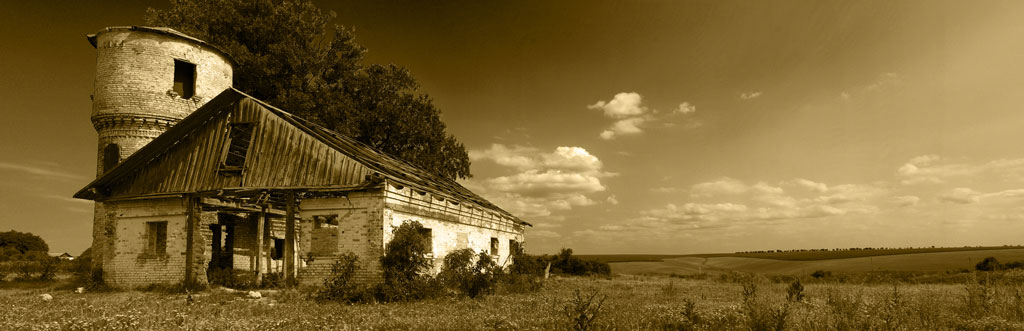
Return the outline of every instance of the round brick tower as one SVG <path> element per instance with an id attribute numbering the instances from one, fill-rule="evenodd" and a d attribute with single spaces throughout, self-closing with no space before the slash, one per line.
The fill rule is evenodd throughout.
<path id="1" fill-rule="evenodd" d="M 88 40 L 97 50 L 92 112 L 91 120 L 98 133 L 97 173 L 99 177 L 223 91 L 232 86 L 232 60 L 226 53 L 202 41 L 168 28 L 130 26 L 110 27 L 88 36 Z M 103 203 L 96 202 L 95 207 L 92 250 L 94 270 L 103 268 L 104 263 L 113 257 L 113 243 L 117 236 L 112 221 L 114 211 L 105 211 Z"/>
<path id="2" fill-rule="evenodd" d="M 127 26 L 123 27 L 110 27 L 88 37 L 89 42 L 97 49 L 97 57 L 91 120 L 99 135 L 98 148 L 97 176 L 101 175 L 211 99 L 232 85 L 232 59 L 222 51 L 204 42 L 168 28 Z"/>

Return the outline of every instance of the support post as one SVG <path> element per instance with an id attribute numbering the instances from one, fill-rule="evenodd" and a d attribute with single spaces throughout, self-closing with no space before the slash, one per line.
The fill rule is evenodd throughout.
<path id="1" fill-rule="evenodd" d="M 295 236 L 295 201 L 296 199 L 294 191 L 288 191 L 286 199 L 287 205 L 286 211 L 285 238 L 285 250 L 284 255 L 285 265 L 284 267 L 286 284 L 295 284 L 296 267 L 295 262 L 295 250 L 294 246 Z"/>
<path id="2" fill-rule="evenodd" d="M 266 265 L 267 273 L 273 273 L 273 253 L 271 249 L 270 250 L 272 240 L 271 242 L 272 223 L 269 217 L 268 218 L 264 212 L 264 216 L 261 221 L 264 222 L 264 227 L 265 231 L 262 239 L 263 245 L 267 248 L 266 261 L 265 259 Z M 263 209 L 265 210 L 268 208 L 264 207 Z"/>
<path id="3" fill-rule="evenodd" d="M 264 247 L 265 241 L 263 240 L 265 231 L 264 224 L 264 220 L 266 217 L 266 207 L 263 207 L 256 220 L 256 233 L 255 240 L 256 248 L 254 262 L 256 281 L 257 284 L 262 284 L 262 278 L 263 274 L 261 266 L 262 255 L 264 251 Z"/>
<path id="4" fill-rule="evenodd" d="M 196 224 L 200 223 L 198 217 L 198 212 L 197 199 L 190 195 L 185 195 L 186 211 L 186 222 L 185 275 L 184 283 L 186 287 L 196 286 L 195 271 L 194 251 L 195 231 Z"/>

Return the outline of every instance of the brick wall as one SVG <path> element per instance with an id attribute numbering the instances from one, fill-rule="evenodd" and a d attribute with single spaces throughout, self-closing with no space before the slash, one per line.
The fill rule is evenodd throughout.
<path id="1" fill-rule="evenodd" d="M 130 288 L 154 284 L 172 284 L 180 282 L 184 279 L 186 238 L 186 216 L 184 199 L 152 199 L 134 201 L 108 202 L 104 204 L 105 211 L 113 231 L 109 237 L 110 244 L 103 261 L 104 279 L 111 286 L 122 288 Z M 148 240 L 146 227 L 148 222 L 167 222 L 166 233 L 166 254 L 154 254 L 147 250 Z"/>
<path id="2" fill-rule="evenodd" d="M 302 219 L 299 226 L 300 236 L 298 248 L 300 257 L 304 264 L 299 273 L 299 283 L 318 285 L 330 274 L 331 267 L 337 260 L 336 255 L 324 254 L 308 254 L 312 252 L 325 252 L 331 249 L 326 247 L 313 248 L 314 244 L 327 245 L 331 240 L 313 240 L 328 238 L 332 235 L 328 231 L 334 230 L 337 239 L 334 243 L 337 254 L 354 253 L 359 257 L 360 270 L 356 276 L 357 282 L 372 283 L 381 280 L 381 272 L 379 259 L 383 252 L 383 195 L 381 191 L 350 192 L 347 197 L 306 199 L 300 203 Z M 313 217 L 319 215 L 337 215 L 338 228 L 314 230 Z"/>

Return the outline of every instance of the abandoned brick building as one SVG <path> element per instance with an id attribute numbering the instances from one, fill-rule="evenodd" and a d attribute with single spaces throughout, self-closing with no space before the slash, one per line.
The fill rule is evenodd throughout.
<path id="1" fill-rule="evenodd" d="M 98 53 L 92 119 L 99 136 L 97 178 L 74 196 L 96 201 L 93 231 L 93 268 L 101 271 L 105 282 L 114 287 L 136 287 L 152 284 L 190 282 L 207 283 L 207 271 L 224 268 L 251 272 L 258 278 L 267 273 L 283 273 L 284 278 L 317 285 L 341 253 L 352 252 L 360 258 L 361 269 L 356 277 L 369 283 L 382 277 L 379 259 L 394 227 L 411 220 L 424 224 L 437 264 L 449 252 L 463 247 L 490 253 L 500 265 L 509 263 L 510 246 L 524 241 L 524 227 L 530 225 L 453 181 L 422 170 L 361 143 L 285 112 L 232 88 L 232 58 L 214 46 L 171 29 L 133 26 L 108 28 L 87 37 Z"/>

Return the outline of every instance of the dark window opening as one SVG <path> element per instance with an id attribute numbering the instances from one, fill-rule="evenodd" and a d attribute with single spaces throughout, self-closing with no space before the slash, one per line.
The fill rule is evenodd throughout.
<path id="1" fill-rule="evenodd" d="M 273 248 L 271 252 L 271 258 L 274 260 L 282 260 L 284 253 L 285 240 L 281 239 L 273 238 Z"/>
<path id="2" fill-rule="evenodd" d="M 509 242 L 509 256 L 512 257 L 519 253 L 519 252 L 521 248 L 516 240 L 510 239 Z"/>
<path id="3" fill-rule="evenodd" d="M 240 173 L 244 167 L 247 153 L 253 132 L 253 123 L 230 123 L 229 128 L 228 140 L 225 147 L 222 166 L 222 171 Z"/>
<path id="4" fill-rule="evenodd" d="M 166 251 L 167 221 L 161 221 L 159 222 L 147 222 L 147 248 L 146 252 L 153 255 L 166 255 Z"/>
<path id="5" fill-rule="evenodd" d="M 492 237 L 490 243 L 490 255 L 495 256 L 499 255 L 499 242 L 498 238 Z"/>
<path id="6" fill-rule="evenodd" d="M 422 228 L 418 231 L 423 240 L 428 251 L 427 254 L 429 257 L 433 257 L 433 245 L 432 230 L 428 228 Z"/>
<path id="7" fill-rule="evenodd" d="M 103 173 L 107 172 L 114 168 L 120 161 L 120 150 L 118 144 L 109 144 L 104 148 L 103 157 Z"/>
<path id="8" fill-rule="evenodd" d="M 339 232 L 338 225 L 339 220 L 337 214 L 330 214 L 326 215 L 316 215 L 312 216 L 313 220 L 313 228 L 310 234 L 310 251 L 313 255 L 324 256 L 332 255 L 336 254 L 339 248 Z"/>
<path id="9" fill-rule="evenodd" d="M 174 60 L 174 82 L 173 89 L 181 98 L 188 99 L 193 98 L 195 91 L 195 83 L 196 65 L 194 64 L 179 60 Z"/>
<path id="10" fill-rule="evenodd" d="M 314 229 L 329 228 L 338 228 L 338 214 L 331 214 L 329 215 L 313 215 L 314 225 Z"/>

